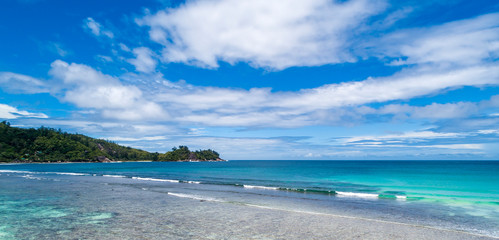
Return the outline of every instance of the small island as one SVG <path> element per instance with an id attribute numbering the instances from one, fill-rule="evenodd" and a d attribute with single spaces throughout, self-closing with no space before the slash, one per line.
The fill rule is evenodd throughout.
<path id="1" fill-rule="evenodd" d="M 0 123 L 0 162 L 15 163 L 35 163 L 58 162 L 103 162 L 126 161 L 187 161 L 191 162 L 212 161 L 224 161 L 216 151 L 209 149 L 192 151 L 186 146 L 175 147 L 170 151 L 164 153 L 150 152 L 120 145 L 110 141 L 92 138 L 81 134 L 73 134 L 50 128 L 42 127 L 37 129 L 31 128 L 27 129 L 10 126 L 9 122 L 4 121 Z"/>

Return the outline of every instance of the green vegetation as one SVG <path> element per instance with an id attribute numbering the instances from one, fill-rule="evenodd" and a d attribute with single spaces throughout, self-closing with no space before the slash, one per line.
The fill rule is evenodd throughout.
<path id="1" fill-rule="evenodd" d="M 212 150 L 201 150 L 192 152 L 185 146 L 181 146 L 163 154 L 149 152 L 119 145 L 109 141 L 91 138 L 80 134 L 72 134 L 45 127 L 25 129 L 10 126 L 8 122 L 4 121 L 0 123 L 0 162 L 91 162 L 116 161 L 138 161 L 142 160 L 163 161 L 178 161 L 191 160 L 195 161 L 212 160 L 219 160 L 219 154 Z"/>
<path id="2" fill-rule="evenodd" d="M 171 152 L 166 152 L 165 154 L 161 154 L 158 158 L 159 161 L 175 161 L 190 160 L 194 161 L 207 160 L 215 160 L 219 159 L 219 154 L 216 152 L 210 149 L 206 150 L 198 150 L 194 152 L 190 151 L 187 146 L 179 146 L 179 148 L 174 147 Z"/>

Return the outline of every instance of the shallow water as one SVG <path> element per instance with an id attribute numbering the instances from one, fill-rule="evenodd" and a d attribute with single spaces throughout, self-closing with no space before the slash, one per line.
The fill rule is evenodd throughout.
<path id="1" fill-rule="evenodd" d="M 395 223 L 399 226 L 425 226 L 429 229 L 441 229 L 456 230 L 499 238 L 499 218 L 497 162 L 359 162 L 235 161 L 223 163 L 121 163 L 99 164 L 25 164 L 0 166 L 0 239 L 52 239 L 93 238 L 97 236 L 109 238 L 165 238 L 188 239 L 192 238 L 211 239 L 253 238 L 258 239 L 302 239 L 308 233 L 292 225 L 316 224 L 308 227 L 318 239 L 339 231 L 340 224 L 331 233 L 331 224 L 320 222 L 321 218 L 333 218 L 339 216 L 350 221 L 372 221 Z M 359 228 L 345 230 L 345 236 L 354 237 Z"/>

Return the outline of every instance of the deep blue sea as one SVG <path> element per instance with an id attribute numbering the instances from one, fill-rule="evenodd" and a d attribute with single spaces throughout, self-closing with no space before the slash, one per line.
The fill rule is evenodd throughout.
<path id="1" fill-rule="evenodd" d="M 161 192 L 172 197 L 196 199 L 202 201 L 218 201 L 270 208 L 358 217 L 462 231 L 499 238 L 499 161 L 230 161 L 226 162 L 143 162 L 97 163 L 33 164 L 0 164 L 0 239 L 18 239 L 30 236 L 69 236 L 76 231 L 85 231 L 90 228 L 93 232 L 104 231 L 106 224 L 124 224 L 110 219 L 119 218 L 118 210 L 109 210 L 116 206 L 107 206 L 96 196 L 113 198 L 114 195 L 100 188 L 113 186 L 112 190 L 117 191 L 122 186 L 131 186 L 147 199 L 147 191 Z M 130 194 L 128 201 L 135 195 L 130 189 L 119 194 Z M 148 205 L 142 197 L 141 204 Z"/>

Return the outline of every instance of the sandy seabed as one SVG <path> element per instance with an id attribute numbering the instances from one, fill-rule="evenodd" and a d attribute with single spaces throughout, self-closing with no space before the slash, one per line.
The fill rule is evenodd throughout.
<path id="1" fill-rule="evenodd" d="M 18 191 L 26 196 L 40 195 L 39 197 L 25 205 L 16 207 L 22 209 L 45 204 L 44 209 L 58 210 L 56 214 L 34 217 L 30 220 L 25 216 L 17 225 L 5 226 L 0 230 L 7 231 L 16 228 L 10 235 L 4 235 L 4 239 L 454 239 L 495 239 L 490 237 L 464 232 L 411 224 L 386 221 L 381 219 L 371 219 L 359 216 L 343 216 L 326 213 L 294 210 L 274 205 L 255 205 L 238 202 L 198 198 L 192 195 L 174 193 L 175 188 L 168 189 L 149 183 L 131 183 L 132 179 L 80 176 L 57 176 L 57 178 L 36 179 L 25 177 L 4 175 L 0 176 L 1 184 L 7 184 L 13 188 L 7 190 L 11 193 Z M 39 214 L 36 209 L 28 214 Z M 13 222 L 16 216 L 11 216 Z M 4 209 L 7 215 L 9 211 Z"/>

